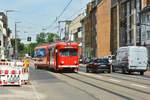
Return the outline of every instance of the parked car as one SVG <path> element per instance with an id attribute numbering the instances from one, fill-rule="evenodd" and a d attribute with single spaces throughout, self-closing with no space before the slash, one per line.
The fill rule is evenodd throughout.
<path id="1" fill-rule="evenodd" d="M 106 72 L 111 73 L 111 62 L 110 64 L 109 59 L 105 58 L 101 59 L 103 58 L 99 58 L 97 59 L 93 59 L 88 62 L 90 63 L 87 63 L 86 68 L 86 72 L 103 72 L 108 71 Z"/>
<path id="2" fill-rule="evenodd" d="M 148 62 L 148 58 L 147 49 L 145 47 L 133 46 L 127 46 L 125 47 L 120 47 L 117 51 L 116 56 L 113 58 L 116 58 L 112 60 L 112 66 L 113 66 L 112 68 L 114 72 L 119 70 L 123 71 L 121 72 L 124 73 L 129 72 L 127 73 L 131 74 L 131 72 L 140 72 L 140 76 L 141 74 L 142 76 L 147 69 Z"/>

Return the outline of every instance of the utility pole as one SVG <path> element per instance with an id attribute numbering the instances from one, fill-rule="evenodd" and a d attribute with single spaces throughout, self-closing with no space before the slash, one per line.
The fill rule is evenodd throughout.
<path id="1" fill-rule="evenodd" d="M 10 36 L 8 36 L 8 23 L 9 25 L 8 21 L 9 23 L 8 16 L 8 12 L 15 12 L 17 10 L 6 10 L 5 12 L 7 19 L 7 30 L 6 28 L 7 32 L 7 38 L 6 47 L 5 45 L 7 53 L 6 54 L 6 55 L 8 59 L 11 55 L 12 50 L 11 52 L 12 49 L 12 46 L 10 38 Z"/>
<path id="2" fill-rule="evenodd" d="M 69 32 L 69 24 L 72 22 L 69 20 L 64 20 L 62 21 L 58 21 L 59 26 L 58 27 L 59 33 L 60 31 L 60 39 L 61 37 L 60 24 L 61 23 L 63 23 L 61 22 L 65 23 L 65 38 L 67 36 L 67 32 Z M 69 34 L 68 33 L 68 35 L 69 35 Z"/>
<path id="3" fill-rule="evenodd" d="M 5 11 L 6 13 L 6 17 L 8 14 L 8 12 L 15 12 L 17 10 L 7 10 Z"/>
<path id="4" fill-rule="evenodd" d="M 17 26 L 15 21 L 15 49 L 14 47 L 15 51 L 14 49 L 15 53 L 15 59 L 17 59 L 17 38 L 16 40 L 17 36 Z"/>
<path id="5" fill-rule="evenodd" d="M 20 22 L 15 22 L 15 51 L 14 49 L 15 53 L 15 59 L 18 59 L 18 47 L 17 34 L 17 23 L 22 23 Z"/>
<path id="6" fill-rule="evenodd" d="M 59 34 L 60 38 L 61 41 L 61 36 L 60 25 L 60 21 L 58 21 L 58 32 L 57 33 Z"/>
<path id="7" fill-rule="evenodd" d="M 32 54 L 31 49 L 31 36 L 29 36 L 28 35 L 27 40 L 29 43 L 29 56 L 31 56 L 31 52 Z"/>

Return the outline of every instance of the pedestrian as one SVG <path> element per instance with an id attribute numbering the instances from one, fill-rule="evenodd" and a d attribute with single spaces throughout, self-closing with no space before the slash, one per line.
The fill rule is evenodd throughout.
<path id="1" fill-rule="evenodd" d="M 23 61 L 23 66 L 26 72 L 28 72 L 29 68 L 29 66 L 30 62 L 29 57 L 25 57 Z"/>

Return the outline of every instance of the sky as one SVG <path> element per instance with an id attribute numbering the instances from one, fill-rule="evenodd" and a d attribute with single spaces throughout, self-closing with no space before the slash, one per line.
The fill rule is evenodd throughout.
<path id="1" fill-rule="evenodd" d="M 48 32 L 57 32 L 57 24 L 58 23 L 52 24 L 55 21 L 57 16 L 59 16 L 62 11 L 68 3 L 71 0 L 0 0 L 0 11 L 6 13 L 7 10 L 14 10 L 14 12 L 9 12 L 7 13 L 8 19 L 8 24 L 10 28 L 12 31 L 12 36 L 14 36 L 14 34 L 15 22 L 19 22 L 21 23 L 17 23 L 17 33 L 18 37 L 23 41 L 21 42 L 27 43 L 26 41 L 28 36 L 31 36 L 32 38 L 32 42 L 34 42 L 37 34 L 43 31 Z M 69 6 L 62 16 L 61 16 L 59 20 L 71 20 L 75 18 L 78 14 L 85 11 L 86 4 L 92 0 L 72 0 L 71 4 Z M 47 28 L 47 30 L 41 30 L 44 29 Z M 50 27 L 51 25 L 51 23 L 52 25 L 52 27 Z M 50 28 L 48 28 L 49 26 Z"/>

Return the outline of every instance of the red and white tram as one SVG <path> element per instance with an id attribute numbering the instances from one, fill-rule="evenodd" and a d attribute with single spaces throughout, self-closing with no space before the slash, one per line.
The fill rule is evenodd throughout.
<path id="1" fill-rule="evenodd" d="M 50 66 L 48 67 L 55 69 L 55 71 L 57 71 L 65 69 L 70 69 L 76 72 L 78 71 L 79 62 L 78 61 L 78 43 L 74 42 L 59 42 L 57 43 L 52 44 L 49 46 L 50 60 Z"/>
<path id="2" fill-rule="evenodd" d="M 50 57 L 49 54 L 49 44 L 44 44 L 37 46 L 34 50 L 35 55 L 34 53 L 35 57 L 35 67 L 38 68 L 42 68 L 47 69 L 49 66 Z"/>

